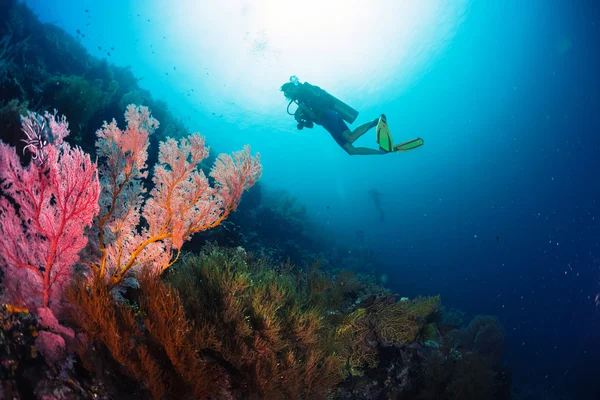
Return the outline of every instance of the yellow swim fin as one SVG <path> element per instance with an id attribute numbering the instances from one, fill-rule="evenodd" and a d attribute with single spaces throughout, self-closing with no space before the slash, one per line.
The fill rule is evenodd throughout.
<path id="1" fill-rule="evenodd" d="M 379 145 L 381 149 L 390 152 L 403 152 L 412 150 L 417 148 L 423 145 L 424 143 L 423 139 L 417 138 L 398 144 L 394 145 L 392 136 L 388 126 L 385 118 L 380 117 L 377 125 L 376 132 L 376 140 Z"/>
<path id="2" fill-rule="evenodd" d="M 393 151 L 393 139 L 390 131 L 387 124 L 386 120 L 382 117 L 380 117 L 376 129 L 376 140 L 380 147 L 382 149 L 389 152 Z"/>
<path id="3" fill-rule="evenodd" d="M 400 152 L 409 151 L 417 148 L 423 145 L 424 143 L 423 139 L 419 138 L 415 138 L 415 139 L 410 140 L 393 146 L 394 152 Z"/>

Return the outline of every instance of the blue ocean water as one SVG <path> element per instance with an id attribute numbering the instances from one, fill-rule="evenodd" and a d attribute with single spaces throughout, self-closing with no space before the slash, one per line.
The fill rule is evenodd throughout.
<path id="1" fill-rule="evenodd" d="M 359 244 L 374 250 L 386 265 L 387 285 L 404 296 L 441 294 L 443 303 L 476 314 L 499 315 L 507 333 L 506 364 L 512 369 L 517 395 L 537 394 L 538 398 L 599 399 L 600 250 L 598 246 L 600 118 L 600 11 L 595 1 L 462 1 L 449 5 L 423 2 L 349 1 L 329 4 L 258 1 L 191 2 L 141 1 L 26 1 L 43 21 L 54 23 L 78 37 L 91 54 L 122 66 L 129 65 L 143 86 L 194 129 L 205 135 L 215 151 L 232 151 L 247 143 L 262 155 L 265 185 L 287 190 L 307 206 L 309 214 L 350 244 L 356 244 L 356 231 L 365 238 Z M 385 113 L 397 141 L 422 136 L 426 145 L 412 152 L 373 157 L 348 157 L 322 128 L 296 130 L 294 119 L 285 113 L 287 102 L 278 88 L 292 75 L 324 88 L 361 112 L 353 127 Z M 382 222 L 371 196 L 375 189 L 386 216 Z M 376 148 L 373 130 L 356 144 Z"/>

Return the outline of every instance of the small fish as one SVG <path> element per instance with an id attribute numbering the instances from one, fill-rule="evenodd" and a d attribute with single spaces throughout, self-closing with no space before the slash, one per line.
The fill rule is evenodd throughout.
<path id="1" fill-rule="evenodd" d="M 107 52 L 107 56 L 110 56 L 112 54 L 109 52 Z"/>
<path id="2" fill-rule="evenodd" d="M 85 9 L 85 12 L 88 13 L 90 11 L 87 9 Z"/>
<path id="3" fill-rule="evenodd" d="M 81 32 L 78 28 L 76 32 L 78 33 L 76 34 L 81 34 Z"/>
<path id="4" fill-rule="evenodd" d="M 328 205 L 327 204 L 326 209 L 330 209 L 330 206 Z"/>
<path id="5" fill-rule="evenodd" d="M 114 51 L 114 47 L 109 48 L 113 51 Z"/>
<path id="6" fill-rule="evenodd" d="M 147 22 L 151 22 L 150 18 L 149 20 L 148 18 Z"/>
<path id="7" fill-rule="evenodd" d="M 176 70 L 176 68 L 177 67 L 173 66 L 173 70 Z"/>
<path id="8" fill-rule="evenodd" d="M 97 49 L 102 50 L 102 47 L 100 46 L 97 47 L 99 48 Z"/>
<path id="9" fill-rule="evenodd" d="M 194 90 L 192 87 L 191 91 L 193 92 Z"/>
<path id="10" fill-rule="evenodd" d="M 168 75 L 168 72 L 165 72 L 165 75 Z"/>
<path id="11" fill-rule="evenodd" d="M 500 237 L 498 236 L 496 236 L 496 242 L 499 243 L 500 241 Z"/>
<path id="12" fill-rule="evenodd" d="M 85 35 L 85 34 L 81 34 L 81 35 L 84 39 Z"/>

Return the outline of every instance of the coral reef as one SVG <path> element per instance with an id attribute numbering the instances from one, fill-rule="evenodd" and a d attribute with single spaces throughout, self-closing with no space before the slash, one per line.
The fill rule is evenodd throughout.
<path id="1" fill-rule="evenodd" d="M 196 339 L 186 319 L 178 296 L 158 280 L 155 274 L 146 273 L 139 276 L 140 287 L 139 296 L 140 301 L 135 309 L 116 301 L 100 275 L 96 274 L 92 282 L 81 280 L 76 283 L 67 295 L 70 302 L 76 307 L 72 313 L 72 319 L 85 335 L 78 343 L 78 351 L 84 366 L 89 370 L 103 376 L 105 381 L 111 381 L 110 375 L 121 373 L 133 380 L 142 383 L 154 399 L 163 398 L 168 393 L 175 398 L 202 398 L 219 383 L 215 376 L 197 355 L 193 345 Z M 107 375 L 111 369 L 111 365 L 118 367 L 111 374 Z M 120 392 L 126 389 L 113 387 L 113 391 Z"/>
<path id="2" fill-rule="evenodd" d="M 310 287 L 302 285 L 291 275 L 280 275 L 262 262 L 249 263 L 244 251 L 212 249 L 200 256 L 187 255 L 170 273 L 165 284 L 154 274 L 146 272 L 139 277 L 140 286 L 132 307 L 130 303 L 117 302 L 98 276 L 93 283 L 80 280 L 67 295 L 74 307 L 73 320 L 90 341 L 80 343 L 80 356 L 86 367 L 94 371 L 109 371 L 112 364 L 114 374 L 120 371 L 133 380 L 142 383 L 153 398 L 205 398 L 209 396 L 243 398 L 324 398 L 343 377 L 341 372 L 342 360 L 327 346 L 333 336 L 332 327 L 326 324 L 326 315 L 321 305 L 311 300 Z"/>
<path id="3" fill-rule="evenodd" d="M 360 376 L 352 375 L 337 387 L 331 398 L 348 400 L 353 399 L 418 399 L 424 385 L 423 374 L 427 361 L 420 345 L 415 343 L 410 345 L 401 345 L 385 347 L 380 349 L 378 366 L 364 371 Z"/>
<path id="4" fill-rule="evenodd" d="M 509 399 L 510 373 L 503 367 L 504 333 L 497 318 L 479 315 L 464 327 L 465 314 L 441 307 L 439 297 L 404 299 L 377 285 L 370 273 L 380 268 L 376 255 L 361 244 L 365 234 L 358 231 L 355 240 L 339 241 L 290 194 L 255 184 L 239 204 L 239 197 L 258 177 L 257 161 L 247 151 L 218 159 L 219 167 L 210 172 L 216 158 L 207 157 L 201 138 L 165 141 L 166 136 L 181 138 L 187 135 L 187 128 L 170 113 L 166 105 L 141 88 L 131 70 L 90 56 L 78 40 L 54 25 L 40 23 L 24 3 L 13 0 L 0 1 L 0 15 L 7 16 L 0 28 L 0 121 L 2 141 L 17 146 L 16 155 L 28 148 L 24 157 L 12 157 L 13 164 L 37 165 L 50 149 L 39 134 L 22 143 L 21 118 L 34 111 L 58 108 L 71 121 L 72 137 L 64 137 L 65 143 L 76 143 L 93 159 L 99 158 L 102 195 L 99 214 L 90 230 L 69 230 L 72 245 L 91 238 L 84 252 L 72 251 L 61 269 L 66 280 L 43 282 L 21 303 L 37 307 L 30 311 L 7 304 L 0 307 L 0 398 L 129 399 L 321 399 Z M 33 282 L 3 268 L 3 298 L 19 303 L 18 285 Z M 20 200 L 16 195 L 2 204 L 18 213 Z M 19 251 L 31 251 L 30 234 L 19 246 Z M 54 264 L 38 267 L 38 271 L 51 277 Z M 246 170 L 248 181 L 237 180 L 233 171 Z M 0 195 L 10 197 L 14 187 L 3 187 Z M 90 128 L 102 126 L 99 142 Z M 123 108 L 132 103 L 139 104 L 123 116 Z M 27 223 L 14 221 L 12 227 L 23 228 Z M 1 257 L 12 255 L 4 248 Z"/>
<path id="5" fill-rule="evenodd" d="M 213 248 L 206 250 L 201 256 L 188 256 L 167 280 L 180 292 L 189 316 L 201 330 L 208 343 L 213 342 L 209 348 L 211 354 L 234 371 L 229 380 L 233 386 L 237 385 L 244 395 L 254 398 L 297 398 L 301 395 L 308 398 L 320 398 L 330 391 L 335 384 L 342 380 L 340 359 L 327 346 L 333 335 L 332 326 L 328 322 L 324 300 L 314 296 L 315 286 L 308 280 L 300 281 L 297 275 L 281 273 L 261 260 L 250 260 L 242 249 L 228 251 Z"/>
<path id="6" fill-rule="evenodd" d="M 199 255 L 185 254 L 161 278 L 147 269 L 136 277 L 139 285 L 116 297 L 99 273 L 90 280 L 83 277 L 75 281 L 66 294 L 71 305 L 68 323 L 77 332 L 69 347 L 78 355 L 61 364 L 62 374 L 83 391 L 123 398 L 152 399 L 248 398 L 433 399 L 506 399 L 511 376 L 500 365 L 503 346 L 502 328 L 494 318 L 479 316 L 463 328 L 447 329 L 442 324 L 445 319 L 437 297 L 400 299 L 361 276 L 343 270 L 333 274 L 316 264 L 310 268 L 300 269 L 291 264 L 274 265 L 239 248 L 225 248 L 209 245 Z M 38 362 L 47 377 L 59 373 Z M 55 387 L 71 385 L 68 380 L 57 380 Z"/>
<path id="7" fill-rule="evenodd" d="M 430 353 L 425 374 L 428 385 L 423 389 L 422 397 L 426 399 L 494 399 L 504 400 L 510 398 L 510 374 L 501 364 L 504 348 L 504 331 L 496 317 L 478 315 L 465 327 L 449 330 L 440 341 L 430 346 Z"/>
<path id="8" fill-rule="evenodd" d="M 384 346 L 390 346 L 414 342 L 417 338 L 418 333 L 423 329 L 428 319 L 439 307 L 439 297 L 425 298 L 419 298 L 412 300 L 403 300 L 397 301 L 389 293 L 378 296 L 372 296 L 362 301 L 356 310 L 350 314 L 337 330 L 337 334 L 346 345 L 344 353 L 349 370 L 352 375 L 360 375 L 363 371 L 362 367 L 374 368 L 378 366 L 379 358 L 379 349 Z"/>
<path id="9" fill-rule="evenodd" d="M 99 283 L 80 282 L 68 296 L 75 306 L 74 321 L 90 339 L 79 353 L 83 363 L 91 370 L 101 369 L 112 376 L 122 373 L 156 398 L 205 398 L 211 396 L 227 398 L 391 398 L 425 399 L 488 396 L 492 398 L 507 385 L 492 368 L 498 368 L 498 359 L 489 359 L 484 370 L 468 352 L 456 359 L 456 350 L 446 350 L 450 339 L 436 336 L 443 343 L 422 340 L 428 331 L 439 332 L 433 319 L 442 320 L 439 297 L 398 300 L 388 292 L 348 272 L 331 275 L 316 266 L 301 271 L 289 263 L 283 266 L 271 265 L 266 259 L 254 257 L 240 248 L 232 249 L 207 246 L 200 255 L 187 254 L 167 272 L 164 281 L 151 274 L 140 275 L 140 288 L 130 292 L 127 300 L 117 300 Z M 475 335 L 470 345 L 491 354 L 499 344 L 488 338 L 498 337 L 489 333 L 493 323 L 476 318 L 464 331 Z M 467 380 L 469 376 L 479 377 L 479 381 Z"/>
<path id="10" fill-rule="evenodd" d="M 0 398 L 7 399 L 52 399 L 56 398 L 67 399 L 92 399 L 107 400 L 114 397 L 108 395 L 102 382 L 94 377 L 84 373 L 76 368 L 74 357 L 70 357 L 60 364 L 55 364 L 44 362 L 44 357 L 38 350 L 40 329 L 39 322 L 35 316 L 26 309 L 20 309 L 4 304 L 0 309 L 0 361 Z"/>

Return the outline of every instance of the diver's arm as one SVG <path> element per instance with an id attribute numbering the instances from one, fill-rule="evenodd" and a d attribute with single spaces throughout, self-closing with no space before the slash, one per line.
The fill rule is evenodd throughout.
<path id="1" fill-rule="evenodd" d="M 319 119 L 317 115 L 308 107 L 301 104 L 299 104 L 299 108 L 303 111 L 302 112 L 307 118 L 308 119 L 314 122 L 319 123 Z"/>
<path id="2" fill-rule="evenodd" d="M 298 129 L 301 129 L 305 127 L 312 129 L 314 126 L 313 120 L 305 113 L 305 108 L 299 106 L 294 115 L 294 117 L 298 124 Z"/>

